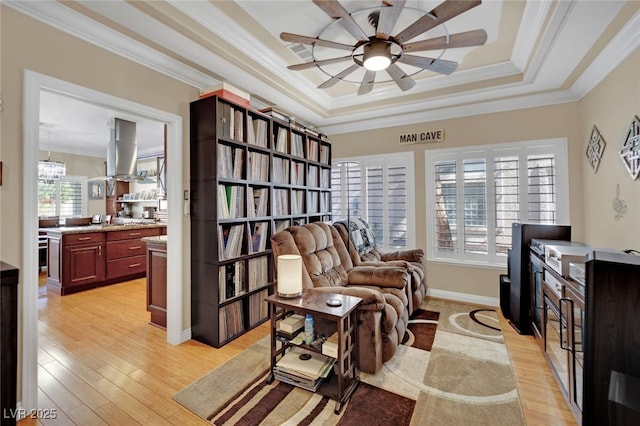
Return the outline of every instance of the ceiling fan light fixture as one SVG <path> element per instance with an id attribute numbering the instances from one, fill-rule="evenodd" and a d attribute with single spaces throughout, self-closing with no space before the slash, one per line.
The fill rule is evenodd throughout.
<path id="1" fill-rule="evenodd" d="M 370 43 L 364 46 L 364 57 L 363 64 L 366 69 L 372 71 L 380 71 L 385 69 L 392 63 L 390 49 L 391 47 L 389 43 L 379 41 Z"/>

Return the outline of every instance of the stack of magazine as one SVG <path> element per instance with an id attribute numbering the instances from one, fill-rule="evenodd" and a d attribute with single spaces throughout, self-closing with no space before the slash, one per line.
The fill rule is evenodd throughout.
<path id="1" fill-rule="evenodd" d="M 315 352 L 309 351 L 299 347 L 293 346 L 278 362 L 273 370 L 275 378 L 283 382 L 291 384 L 313 392 L 315 392 L 324 379 L 328 377 L 335 362 L 335 359 Z"/>

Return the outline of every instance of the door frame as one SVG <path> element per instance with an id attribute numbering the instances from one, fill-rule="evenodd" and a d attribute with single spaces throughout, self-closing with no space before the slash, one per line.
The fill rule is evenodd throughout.
<path id="1" fill-rule="evenodd" d="M 178 115 L 120 98 L 29 70 L 24 70 L 23 102 L 23 264 L 22 315 L 22 409 L 37 409 L 37 402 L 38 304 L 38 261 L 37 166 L 39 148 L 40 94 L 42 90 L 56 92 L 114 110 L 133 114 L 166 123 L 167 131 L 166 157 L 176 172 L 168 174 L 166 182 L 168 203 L 167 257 L 176 261 L 167 264 L 167 343 L 176 345 L 190 339 L 189 327 L 185 331 L 182 324 L 183 306 L 182 266 L 183 260 L 182 240 L 183 234 L 182 217 L 183 189 L 182 165 L 183 161 L 182 146 L 182 117 Z"/>

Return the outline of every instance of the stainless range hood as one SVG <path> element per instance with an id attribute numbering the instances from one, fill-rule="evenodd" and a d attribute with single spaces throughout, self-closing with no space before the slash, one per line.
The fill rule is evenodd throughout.
<path id="1" fill-rule="evenodd" d="M 91 181 L 102 180 L 106 181 L 108 180 L 132 182 L 141 182 L 150 181 L 137 174 L 137 154 L 136 123 L 118 118 L 115 118 L 110 125 L 110 138 L 107 149 L 107 175 L 90 179 Z"/>

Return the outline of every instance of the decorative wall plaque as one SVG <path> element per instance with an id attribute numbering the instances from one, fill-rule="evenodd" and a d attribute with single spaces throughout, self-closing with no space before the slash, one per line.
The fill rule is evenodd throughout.
<path id="1" fill-rule="evenodd" d="M 590 138 L 587 145 L 586 155 L 588 160 L 589 165 L 593 168 L 594 172 L 597 172 L 598 167 L 600 163 L 606 144 L 605 140 L 602 137 L 596 126 L 594 124 L 591 134 Z"/>
<path id="2" fill-rule="evenodd" d="M 636 115 L 630 125 L 628 133 L 623 144 L 622 150 L 619 152 L 622 160 L 630 174 L 632 179 L 636 179 L 640 173 L 640 120 Z"/>

